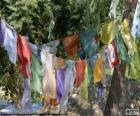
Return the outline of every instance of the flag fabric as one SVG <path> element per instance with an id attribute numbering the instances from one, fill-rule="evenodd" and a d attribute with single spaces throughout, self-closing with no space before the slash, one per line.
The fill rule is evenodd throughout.
<path id="1" fill-rule="evenodd" d="M 39 45 L 37 46 L 41 49 L 45 49 L 46 51 L 47 52 L 52 54 L 56 54 L 57 52 L 57 47 L 60 43 L 60 41 L 59 40 L 56 40 L 49 42 L 45 44 Z"/>
<path id="2" fill-rule="evenodd" d="M 76 75 L 75 66 L 75 62 L 71 61 L 72 60 L 67 60 L 66 63 L 65 74 L 64 89 L 64 93 L 60 101 L 60 108 L 61 110 L 65 110 L 66 111 L 67 110 L 68 96 L 70 92 L 72 92 L 74 85 L 74 83 Z"/>
<path id="3" fill-rule="evenodd" d="M 30 78 L 25 78 L 27 77 L 23 78 L 23 88 L 24 88 L 22 100 L 22 108 L 21 106 L 22 110 L 22 113 L 32 113 L 32 109 L 31 96 L 31 91 L 30 82 Z"/>
<path id="4" fill-rule="evenodd" d="M 86 67 L 86 61 L 84 60 L 78 60 L 76 63 L 76 87 L 79 87 L 80 85 L 84 80 L 85 71 Z"/>
<path id="5" fill-rule="evenodd" d="M 114 68 L 115 67 L 120 63 L 117 49 L 114 39 L 111 44 L 109 44 L 106 50 L 107 52 L 108 62 L 109 60 L 110 67 Z"/>
<path id="6" fill-rule="evenodd" d="M 126 46 L 124 42 L 121 34 L 120 31 L 117 33 L 116 40 L 115 38 L 116 42 L 116 46 L 117 46 L 120 59 L 125 61 L 129 61 L 129 57 Z"/>
<path id="7" fill-rule="evenodd" d="M 17 52 L 17 34 L 11 26 L 7 24 L 4 20 L 0 19 L 0 42 L 4 47 L 4 49 L 8 52 L 9 58 L 10 61 L 14 64 L 16 64 Z"/>
<path id="8" fill-rule="evenodd" d="M 79 34 L 79 39 L 80 37 L 79 41 L 82 46 L 82 47 L 85 52 L 87 58 L 91 58 L 96 52 L 98 45 L 97 47 L 96 40 L 97 30 L 94 28 L 90 28 L 88 29 L 87 29 L 83 31 L 82 30 Z"/>
<path id="9" fill-rule="evenodd" d="M 130 55 L 134 55 L 135 52 L 137 52 L 137 46 L 134 40 L 132 35 L 131 34 L 130 28 L 129 27 L 129 23 L 128 19 L 126 19 L 122 22 L 121 27 L 121 31 L 120 29 L 122 36 L 122 37 L 128 49 L 128 54 Z"/>
<path id="10" fill-rule="evenodd" d="M 49 98 L 54 99 L 56 98 L 56 85 L 55 72 L 53 68 L 53 57 L 54 55 L 49 53 L 44 50 L 46 49 L 42 49 L 41 51 L 41 55 L 42 69 L 43 78 L 42 81 L 42 87 L 43 85 L 42 90 L 42 95 Z"/>
<path id="11" fill-rule="evenodd" d="M 98 97 L 102 97 L 103 91 L 103 84 L 101 82 L 98 86 Z"/>
<path id="12" fill-rule="evenodd" d="M 32 54 L 31 59 L 31 71 L 32 75 L 31 82 L 31 86 L 32 90 L 37 91 L 35 92 L 41 93 L 41 87 L 42 83 L 41 85 L 42 75 L 42 67 L 40 62 L 34 54 Z"/>
<path id="13" fill-rule="evenodd" d="M 79 99 L 80 97 L 79 102 L 81 103 L 87 100 L 88 100 L 88 68 L 86 65 L 85 73 L 84 77 L 85 75 L 85 77 L 83 82 L 81 83 L 79 91 Z"/>
<path id="14" fill-rule="evenodd" d="M 56 69 L 56 95 L 59 102 L 62 97 L 64 93 L 64 88 L 65 74 L 65 70 L 63 69 Z"/>
<path id="15" fill-rule="evenodd" d="M 132 36 L 135 38 L 136 38 L 140 37 L 140 16 L 139 18 L 140 12 L 140 0 L 138 0 L 137 3 L 137 4 L 135 12 L 133 19 L 132 27 L 131 32 Z"/>
<path id="16" fill-rule="evenodd" d="M 101 37 L 100 36 L 100 40 L 103 44 L 107 45 L 111 43 L 115 36 L 116 28 L 116 23 L 115 25 L 114 21 L 108 21 L 110 22 L 106 22 L 101 25 L 100 30 L 99 32 Z"/>
<path id="17" fill-rule="evenodd" d="M 31 51 L 25 38 L 19 34 L 18 35 L 18 39 L 17 48 L 18 62 L 20 67 L 20 71 L 23 76 L 27 78 L 31 77 L 31 72 L 28 70 L 30 70 L 31 60 Z"/>
<path id="18" fill-rule="evenodd" d="M 102 59 L 100 55 L 98 55 L 95 65 L 93 73 L 94 81 L 94 83 L 100 82 L 103 78 L 103 68 Z"/>
<path id="19" fill-rule="evenodd" d="M 64 47 L 68 56 L 72 58 L 78 57 L 77 56 L 78 48 L 78 44 L 79 38 L 78 34 L 74 34 L 73 36 L 69 36 L 65 38 L 64 39 L 63 44 L 64 42 Z"/>

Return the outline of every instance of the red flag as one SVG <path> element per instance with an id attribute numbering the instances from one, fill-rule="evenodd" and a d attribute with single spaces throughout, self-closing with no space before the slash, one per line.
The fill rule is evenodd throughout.
<path id="1" fill-rule="evenodd" d="M 76 86 L 79 87 L 80 85 L 84 80 L 85 71 L 86 65 L 86 61 L 84 60 L 79 60 L 76 64 Z"/>
<path id="2" fill-rule="evenodd" d="M 31 77 L 31 73 L 29 71 L 30 62 L 31 58 L 31 51 L 28 45 L 28 43 L 27 43 L 25 38 L 19 34 L 18 33 L 18 37 L 17 50 L 18 60 L 20 68 L 20 71 L 23 76 L 27 78 L 30 77 Z"/>
<path id="3" fill-rule="evenodd" d="M 119 62 L 119 57 L 116 45 L 114 39 L 111 44 L 108 45 L 107 50 L 107 55 L 109 62 L 109 63 L 112 68 L 116 67 L 119 63 L 120 61 Z"/>

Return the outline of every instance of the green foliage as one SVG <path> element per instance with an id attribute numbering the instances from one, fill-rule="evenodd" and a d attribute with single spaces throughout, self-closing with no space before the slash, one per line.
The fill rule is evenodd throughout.
<path id="1" fill-rule="evenodd" d="M 22 84 L 19 71 L 18 68 L 18 66 L 16 65 L 11 64 L 9 61 L 8 56 L 7 56 L 5 51 L 0 47 L 0 56 L 1 54 L 0 60 L 2 68 L 1 69 L 2 77 L 0 79 L 0 87 L 2 87 L 2 89 L 5 93 L 5 97 L 9 96 L 10 99 L 8 99 L 13 101 L 14 103 L 17 97 L 17 92 L 19 95 L 18 97 L 21 98 L 22 92 L 22 86 L 21 86 Z"/>

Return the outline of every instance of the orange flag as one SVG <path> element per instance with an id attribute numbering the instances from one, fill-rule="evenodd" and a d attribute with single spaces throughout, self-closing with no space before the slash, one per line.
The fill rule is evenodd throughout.
<path id="1" fill-rule="evenodd" d="M 79 39 L 78 34 L 74 34 L 73 36 L 69 36 L 65 38 L 63 42 L 64 42 L 64 47 L 68 56 L 73 58 L 74 57 L 78 56 L 77 55 L 78 49 L 78 41 Z"/>

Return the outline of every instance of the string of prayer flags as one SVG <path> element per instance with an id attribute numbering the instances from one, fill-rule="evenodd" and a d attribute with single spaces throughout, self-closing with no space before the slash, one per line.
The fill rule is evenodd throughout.
<path id="1" fill-rule="evenodd" d="M 0 20 L 0 43 L 4 45 L 4 49 L 8 51 L 9 59 L 14 63 L 16 63 L 16 54 L 18 57 L 18 61 L 20 66 L 20 70 L 21 74 L 25 77 L 24 80 L 24 93 L 22 101 L 23 110 L 27 113 L 27 112 L 31 111 L 31 89 L 32 89 L 40 93 L 40 91 L 48 104 L 51 105 L 58 105 L 58 102 L 60 102 L 60 108 L 66 110 L 68 101 L 68 95 L 72 92 L 74 85 L 74 81 L 76 86 L 76 87 L 80 87 L 79 96 L 80 94 L 80 100 L 87 100 L 89 96 L 88 95 L 88 84 L 95 83 L 99 84 L 98 89 L 98 96 L 100 97 L 102 96 L 103 88 L 105 80 L 105 69 L 106 65 L 105 54 L 101 55 L 102 52 L 105 52 L 104 47 L 107 46 L 106 50 L 109 63 L 112 68 L 116 67 L 120 63 L 119 56 L 123 60 L 128 59 L 127 48 L 130 54 L 132 54 L 136 51 L 137 47 L 130 33 L 129 25 L 127 20 L 124 20 L 120 27 L 120 32 L 116 31 L 116 23 L 113 21 L 106 22 L 100 26 L 99 36 L 96 28 L 90 28 L 86 30 L 82 31 L 78 34 L 71 35 L 66 37 L 63 42 L 65 50 L 67 54 L 70 58 L 77 59 L 79 55 L 79 60 L 75 62 L 76 61 L 67 60 L 60 58 L 56 57 L 55 55 L 57 51 L 57 47 L 60 43 L 59 39 L 42 45 L 34 45 L 26 41 L 25 37 L 21 36 L 22 35 L 16 33 L 11 27 L 2 20 Z M 115 36 L 115 32 L 118 32 L 116 39 Z M 78 49 L 78 44 L 80 45 L 80 49 Z M 42 67 L 39 61 L 41 59 Z M 31 87 L 30 86 L 30 78 L 31 80 Z M 41 78 L 42 79 L 42 86 L 41 84 Z M 41 85 L 43 90 L 41 91 Z M 115 46 L 117 42 L 117 47 Z M 78 50 L 80 51 L 78 54 Z M 41 55 L 38 57 L 36 56 Z"/>
<path id="2" fill-rule="evenodd" d="M 55 75 L 55 71 L 53 69 L 53 54 L 48 53 L 44 50 L 46 49 L 42 49 L 41 51 L 41 55 L 42 69 L 43 76 L 42 83 L 43 81 L 42 86 L 43 84 L 42 91 L 42 95 L 49 98 L 54 99 L 56 98 L 56 84 Z"/>
<path id="3" fill-rule="evenodd" d="M 76 64 L 76 80 L 75 84 L 76 82 L 76 87 L 79 87 L 80 85 L 84 80 L 85 71 L 86 67 L 86 61 L 84 60 L 78 60 Z"/>
<path id="4" fill-rule="evenodd" d="M 103 70 L 102 57 L 99 55 L 98 55 L 95 65 L 93 73 L 94 81 L 94 83 L 100 82 L 103 78 Z"/>
<path id="5" fill-rule="evenodd" d="M 119 64 L 119 59 L 116 45 L 114 39 L 111 44 L 109 44 L 106 50 L 107 50 L 107 55 L 110 66 L 110 67 L 114 68 L 115 66 Z"/>
<path id="6" fill-rule="evenodd" d="M 9 58 L 10 61 L 14 64 L 16 64 L 17 52 L 17 34 L 11 26 L 7 24 L 4 20 L 0 19 L 0 42 L 4 47 L 4 49 L 8 52 Z"/>
<path id="7" fill-rule="evenodd" d="M 117 34 L 116 38 L 115 41 L 116 39 L 116 44 L 117 46 L 120 59 L 124 60 L 125 61 L 129 61 L 129 55 L 128 55 L 126 46 L 122 38 L 122 36 L 120 30 Z"/>
<path id="8" fill-rule="evenodd" d="M 65 77 L 65 73 L 64 69 L 56 69 L 56 95 L 59 102 L 62 97 L 64 93 L 64 83 Z"/>
<path id="9" fill-rule="evenodd" d="M 65 38 L 63 42 L 64 42 L 64 47 L 68 56 L 72 58 L 75 58 L 77 56 L 78 48 L 78 44 L 79 38 L 78 34 L 74 34 L 73 36 L 69 36 Z"/>
<path id="10" fill-rule="evenodd" d="M 128 19 L 126 19 L 122 22 L 121 27 L 121 31 L 122 37 L 128 49 L 128 54 L 133 55 L 136 51 L 137 53 L 137 46 L 131 34 L 129 26 L 129 22 Z"/>
<path id="11" fill-rule="evenodd" d="M 84 79 L 85 80 L 81 83 L 79 91 L 79 98 L 80 96 L 79 102 L 81 103 L 85 101 L 83 100 L 88 100 L 88 68 L 86 65 L 85 73 L 84 77 L 85 75 Z"/>
<path id="12" fill-rule="evenodd" d="M 91 58 L 96 52 L 98 45 L 97 47 L 96 40 L 97 30 L 94 28 L 89 28 L 89 29 L 82 31 L 79 33 L 80 42 L 86 54 L 87 58 Z"/>
<path id="13" fill-rule="evenodd" d="M 110 22 L 106 22 L 101 25 L 99 32 L 101 37 L 100 36 L 100 40 L 103 44 L 107 45 L 110 44 L 115 36 L 116 28 L 116 23 L 115 25 L 114 21 L 108 21 Z"/>
<path id="14" fill-rule="evenodd" d="M 32 90 L 37 91 L 35 92 L 41 93 L 41 86 L 42 84 L 41 85 L 42 75 L 42 69 L 41 71 L 42 67 L 38 59 L 37 60 L 37 56 L 36 58 L 34 54 L 32 54 L 31 59 L 31 71 L 32 75 L 31 82 L 31 86 Z"/>
<path id="15" fill-rule="evenodd" d="M 20 67 L 20 71 L 23 76 L 27 78 L 31 77 L 31 74 L 29 70 L 30 69 L 31 61 L 31 51 L 25 38 L 19 34 L 18 33 L 18 37 L 17 50 L 18 60 Z"/>
<path id="16" fill-rule="evenodd" d="M 140 37 L 140 16 L 139 18 L 140 10 L 140 0 L 138 0 L 137 3 L 136 9 L 135 12 L 133 19 L 133 21 L 131 33 L 134 38 Z"/>

